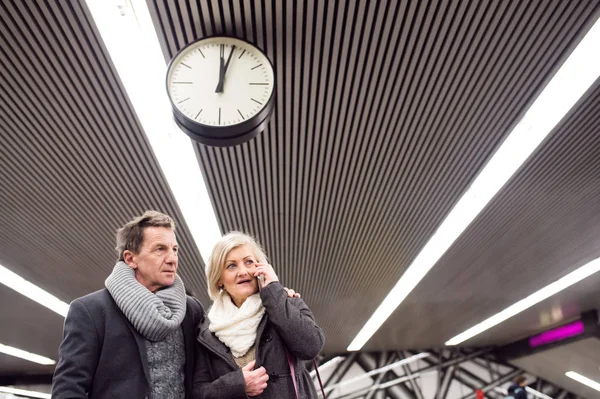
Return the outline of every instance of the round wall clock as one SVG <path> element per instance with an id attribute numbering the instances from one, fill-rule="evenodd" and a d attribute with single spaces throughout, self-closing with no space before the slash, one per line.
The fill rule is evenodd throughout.
<path id="1" fill-rule="evenodd" d="M 196 141 L 213 146 L 227 146 L 236 145 L 250 140 L 265 128 L 272 113 L 274 101 L 274 87 L 275 83 L 273 66 L 265 54 L 251 43 L 236 38 L 226 37 L 210 37 L 198 40 L 181 49 L 170 62 L 167 71 L 167 91 L 172 104 L 175 121 L 183 131 Z"/>

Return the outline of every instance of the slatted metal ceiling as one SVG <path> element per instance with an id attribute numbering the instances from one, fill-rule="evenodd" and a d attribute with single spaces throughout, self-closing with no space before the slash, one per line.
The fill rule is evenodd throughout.
<path id="1" fill-rule="evenodd" d="M 475 324 L 498 312 L 600 255 L 600 202 L 597 197 L 600 190 L 600 81 L 599 79 L 570 115 L 566 117 L 534 155 L 480 215 L 431 272 L 399 308 L 373 340 L 373 346 L 387 345 L 391 342 L 417 347 L 426 347 L 445 341 Z M 574 304 L 580 312 L 600 305 L 594 294 L 593 282 L 600 283 L 600 276 L 595 276 L 592 281 L 579 284 L 571 289 L 522 315 L 469 341 L 468 345 L 502 344 L 515 338 L 516 331 L 522 334 L 537 332 L 524 326 L 536 327 L 537 331 L 545 326 L 537 315 L 552 311 L 552 306 L 558 306 L 572 317 L 577 317 L 569 307 L 575 298 L 588 299 L 586 309 Z M 403 320 L 412 320 L 427 314 L 427 323 L 405 324 Z M 441 330 L 430 330 L 431 323 L 446 326 Z M 587 284 L 589 297 L 584 294 L 583 284 Z"/>
<path id="2" fill-rule="evenodd" d="M 250 230 L 262 240 L 284 279 L 302 290 L 328 335 L 338 337 L 327 349 L 343 351 L 455 203 L 568 52 L 597 15 L 599 2 L 320 2 L 203 2 L 197 5 L 165 1 L 149 1 L 167 60 L 187 43 L 205 35 L 230 34 L 255 42 L 273 60 L 277 78 L 277 105 L 269 128 L 257 139 L 235 148 L 222 149 L 197 146 L 198 157 L 209 185 L 222 230 Z M 427 295 L 413 296 L 367 348 L 441 345 L 457 329 L 466 328 L 477 316 L 491 314 L 489 307 L 482 306 L 452 311 L 452 302 L 438 308 L 447 324 L 459 312 L 462 317 L 431 333 Z M 459 275 L 464 264 L 454 258 L 443 266 L 446 275 Z M 541 281 L 531 280 L 516 292 L 528 292 L 542 285 Z M 512 266 L 499 259 L 485 268 L 490 271 Z M 482 226 L 471 233 L 476 237 L 497 227 Z M 446 281 L 435 270 L 429 278 L 443 285 Z M 459 298 L 464 286 L 456 284 L 451 287 Z M 430 285 L 423 285 L 420 291 L 431 294 Z M 531 266 L 540 271 L 539 257 Z M 590 135 L 589 129 L 571 134 Z M 557 277 L 548 270 L 547 279 Z"/>
<path id="3" fill-rule="evenodd" d="M 431 1 L 412 2 L 382 1 L 291 2 L 239 0 L 186 2 L 148 0 L 166 60 L 189 41 L 206 35 L 229 34 L 257 43 L 273 61 L 278 81 L 275 114 L 267 130 L 250 142 L 234 148 L 195 147 L 222 230 L 248 230 L 259 237 L 284 283 L 300 290 L 328 335 L 326 353 L 344 350 L 562 61 L 600 13 L 600 1 L 487 2 Z M 0 263 L 67 301 L 101 287 L 114 262 L 114 231 L 132 216 L 150 207 L 169 213 L 179 221 L 179 240 L 182 247 L 181 272 L 188 288 L 208 305 L 201 258 L 82 1 L 22 2 L 15 0 L 0 3 Z M 365 349 L 438 346 L 458 332 L 599 253 L 598 206 L 593 194 L 598 192 L 598 84 L 510 184 L 495 199 Z M 63 319 L 0 286 L 0 315 L 15 322 L 0 325 L 0 342 L 55 358 Z M 509 330 L 494 330 L 476 343 L 486 344 L 510 340 L 536 328 L 517 317 Z M 589 289 L 560 296 L 582 307 L 593 306 Z M 11 359 L 0 373 L 40 369 Z"/>
<path id="4" fill-rule="evenodd" d="M 159 209 L 176 217 L 181 226 L 179 239 L 186 250 L 182 254 L 182 265 L 202 265 L 202 261 L 119 80 L 87 12 L 79 2 L 15 2 L 2 2 L 0 32 L 0 85 L 3 95 L 0 103 L 1 167 L 0 181 L 3 227 L 0 231 L 1 248 L 0 262 L 66 301 L 103 287 L 103 282 L 115 262 L 114 237 L 115 230 L 133 216 L 147 209 Z M 183 267 L 182 273 L 190 289 L 205 299 L 204 282 L 197 270 Z"/>

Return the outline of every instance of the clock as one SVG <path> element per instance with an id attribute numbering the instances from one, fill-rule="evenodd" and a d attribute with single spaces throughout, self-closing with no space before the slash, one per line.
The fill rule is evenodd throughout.
<path id="1" fill-rule="evenodd" d="M 265 128 L 273 111 L 275 82 L 273 66 L 267 56 L 253 44 L 240 39 L 229 37 L 216 36 L 201 39 L 191 43 L 179 51 L 169 63 L 167 73 L 167 92 L 172 105 L 175 121 L 182 130 L 194 140 L 207 145 L 216 146 L 228 146 L 240 144 L 253 138 Z"/>

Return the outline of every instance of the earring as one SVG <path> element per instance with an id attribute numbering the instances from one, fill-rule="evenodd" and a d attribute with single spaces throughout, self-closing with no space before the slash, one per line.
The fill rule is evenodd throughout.
<path id="1" fill-rule="evenodd" d="M 224 290 L 223 286 L 220 286 L 219 289 L 219 295 L 222 295 Z"/>

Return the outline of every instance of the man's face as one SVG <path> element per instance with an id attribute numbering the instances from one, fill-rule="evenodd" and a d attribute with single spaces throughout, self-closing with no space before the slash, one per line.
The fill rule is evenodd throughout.
<path id="1" fill-rule="evenodd" d="M 135 270 L 135 275 L 138 282 L 148 288 L 151 292 L 155 292 L 160 289 L 174 284 L 178 263 L 178 247 L 175 235 L 172 229 L 165 227 L 145 227 L 143 234 L 143 241 L 139 253 L 135 254 L 129 250 L 124 251 L 124 259 L 127 264 Z"/>

